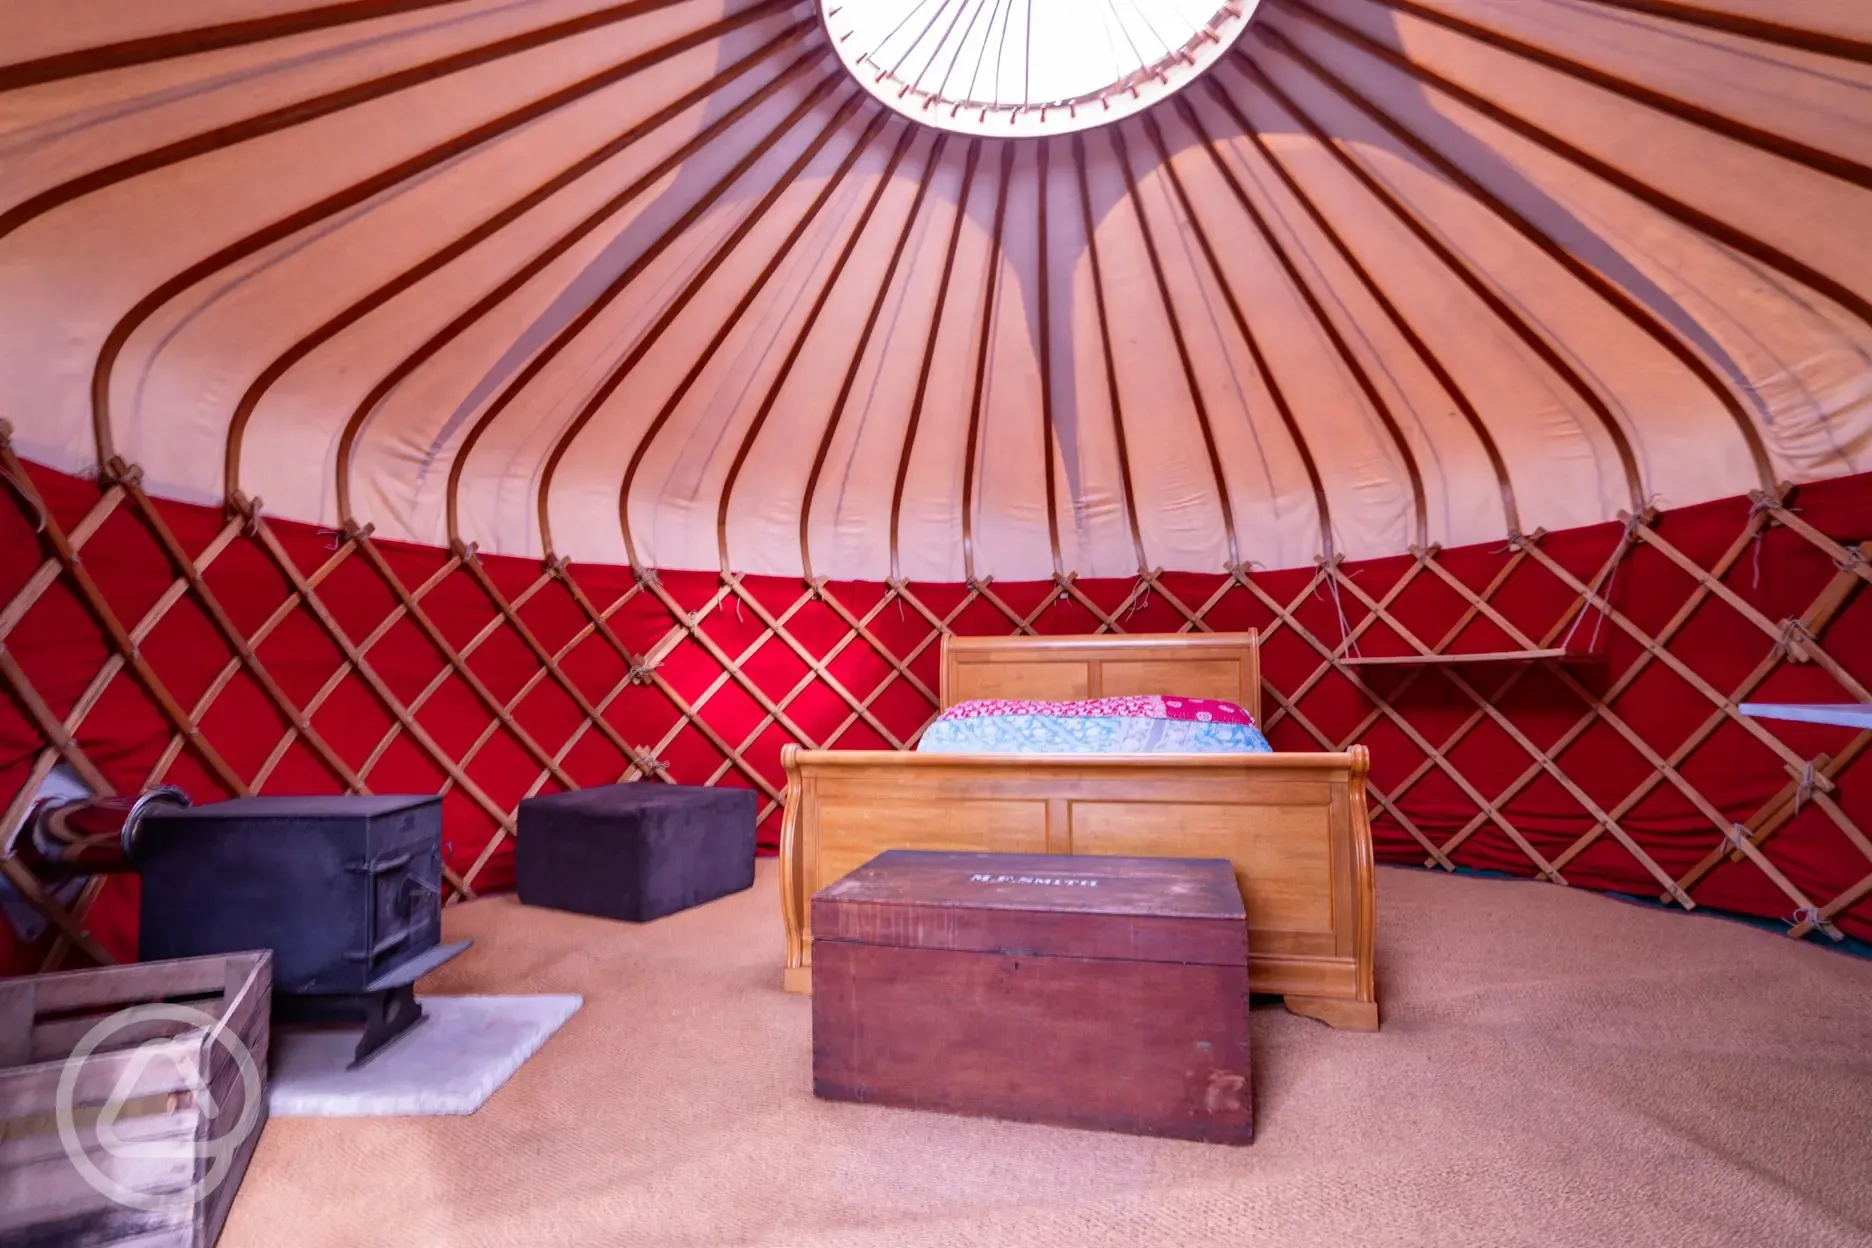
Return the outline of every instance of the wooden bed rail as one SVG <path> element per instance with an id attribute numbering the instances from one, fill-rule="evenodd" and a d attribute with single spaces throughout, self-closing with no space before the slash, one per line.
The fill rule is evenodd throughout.
<path id="1" fill-rule="evenodd" d="M 787 941 L 785 985 L 790 991 L 811 991 L 810 896 L 887 848 L 1227 858 L 1234 863 L 1249 915 L 1250 977 L 1254 992 L 1283 995 L 1290 1009 L 1341 1027 L 1374 1030 L 1378 1022 L 1374 980 L 1375 887 L 1366 788 L 1370 757 L 1361 745 L 1344 753 L 1072 756 L 927 754 L 889 751 L 809 751 L 790 746 L 782 750 L 787 797 L 780 848 L 782 909 Z"/>

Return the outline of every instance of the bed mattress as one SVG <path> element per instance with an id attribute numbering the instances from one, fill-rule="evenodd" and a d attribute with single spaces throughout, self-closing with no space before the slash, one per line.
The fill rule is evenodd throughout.
<path id="1" fill-rule="evenodd" d="M 919 752 L 986 754 L 1157 754 L 1268 753 L 1271 748 L 1244 707 L 1220 700 L 1148 695 L 1061 702 L 1000 700 L 965 701 L 946 709 L 915 746 Z"/>

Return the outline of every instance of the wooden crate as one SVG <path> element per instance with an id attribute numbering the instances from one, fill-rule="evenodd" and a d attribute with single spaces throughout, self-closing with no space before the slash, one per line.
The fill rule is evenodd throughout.
<path id="1" fill-rule="evenodd" d="M 813 1089 L 823 1098 L 1236 1145 L 1253 1140 L 1248 1018 L 1248 928 L 1233 871 L 1228 861 L 888 851 L 814 897 Z"/>
<path id="2" fill-rule="evenodd" d="M 13 1248 L 60 1245 L 134 1245 L 138 1248 L 206 1248 L 215 1242 L 266 1120 L 265 1088 L 272 986 L 272 954 L 259 951 L 0 980 L 0 1243 Z M 253 1059 L 243 1064 L 236 1041 Z"/>

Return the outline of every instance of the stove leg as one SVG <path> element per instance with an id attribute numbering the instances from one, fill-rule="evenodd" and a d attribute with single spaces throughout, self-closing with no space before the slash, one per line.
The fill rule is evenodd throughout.
<path id="1" fill-rule="evenodd" d="M 393 1040 L 419 1023 L 425 1016 L 421 1005 L 415 1000 L 413 983 L 370 995 L 365 1000 L 365 1029 L 356 1049 L 353 1061 L 347 1069 L 357 1069 Z"/>

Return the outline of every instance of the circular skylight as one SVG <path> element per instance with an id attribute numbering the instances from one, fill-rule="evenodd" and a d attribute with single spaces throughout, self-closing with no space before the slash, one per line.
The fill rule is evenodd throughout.
<path id="1" fill-rule="evenodd" d="M 838 56 L 866 90 L 894 110 L 927 125 L 970 134 L 998 136 L 1060 133 L 1108 124 L 1166 98 L 1207 69 L 1238 40 L 1259 0 L 966 0 L 819 0 L 824 21 Z"/>

